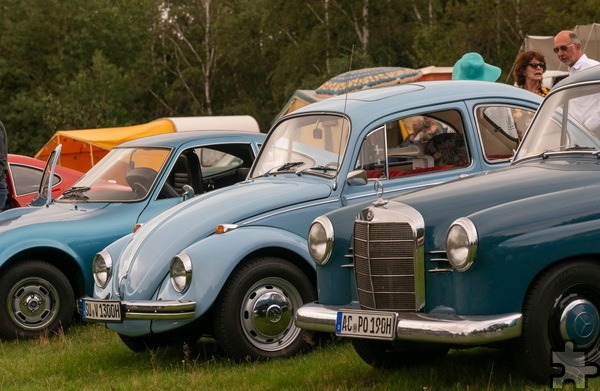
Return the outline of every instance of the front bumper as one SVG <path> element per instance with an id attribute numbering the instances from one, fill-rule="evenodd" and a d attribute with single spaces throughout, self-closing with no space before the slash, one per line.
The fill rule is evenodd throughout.
<path id="1" fill-rule="evenodd" d="M 485 316 L 467 316 L 428 314 L 409 312 L 398 312 L 395 334 L 397 340 L 464 345 L 481 345 L 515 338 L 521 336 L 522 324 L 522 313 L 513 313 Z M 295 321 L 297 326 L 304 329 L 323 332 L 335 333 L 337 313 L 345 308 L 312 303 L 303 306 L 298 310 Z"/>
<path id="2" fill-rule="evenodd" d="M 195 315 L 196 302 L 190 301 L 169 301 L 140 300 L 136 301 L 120 301 L 119 305 L 121 312 L 121 320 L 176 320 L 193 319 Z M 77 311 L 81 316 L 84 312 L 83 307 L 86 299 L 97 301 L 102 301 L 96 299 L 88 298 L 84 298 L 77 301 Z M 95 323 L 105 323 L 105 320 L 97 319 L 91 319 L 84 317 L 84 321 Z"/>

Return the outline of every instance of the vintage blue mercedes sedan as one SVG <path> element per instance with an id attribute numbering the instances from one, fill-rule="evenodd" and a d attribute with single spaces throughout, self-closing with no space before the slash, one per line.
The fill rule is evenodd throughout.
<path id="1" fill-rule="evenodd" d="M 136 224 L 143 223 L 160 212 L 193 196 L 237 182 L 245 178 L 266 136 L 258 132 L 226 131 L 199 131 L 170 133 L 127 142 L 112 150 L 60 197 L 53 201 L 47 186 L 40 191 L 46 195 L 46 205 L 11 209 L 0 213 L 0 338 L 32 338 L 67 328 L 75 314 L 76 298 L 92 294 L 93 282 L 91 265 L 96 253 L 115 240 L 132 232 Z M 54 177 L 52 168 L 48 178 Z"/>
<path id="2" fill-rule="evenodd" d="M 317 266 L 318 301 L 298 309 L 296 324 L 305 330 L 331 332 L 351 338 L 356 351 L 366 362 L 378 367 L 400 366 L 445 355 L 449 348 L 461 347 L 511 345 L 528 376 L 546 383 L 564 373 L 594 375 L 600 359 L 600 127 L 600 66 L 569 77 L 556 86 L 544 100 L 518 150 L 510 167 L 416 191 L 397 197 L 382 197 L 373 203 L 346 207 L 317 218 L 310 227 L 309 242 L 311 254 Z"/>
<path id="3" fill-rule="evenodd" d="M 149 221 L 136 232 L 114 243 L 98 254 L 93 264 L 95 281 L 94 296 L 80 300 L 80 310 L 85 320 L 104 323 L 118 334 L 127 346 L 134 350 L 169 342 L 193 341 L 202 336 L 212 336 L 230 357 L 241 360 L 288 356 L 300 352 L 311 344 L 311 335 L 294 325 L 294 316 L 299 306 L 317 299 L 315 268 L 308 252 L 306 235 L 311 221 L 319 215 L 343 206 L 375 199 L 378 191 L 394 194 L 507 165 L 540 100 L 536 95 L 499 83 L 446 81 L 411 84 L 369 90 L 327 99 L 296 111 L 275 123 L 246 181 L 193 199 L 168 210 Z"/>

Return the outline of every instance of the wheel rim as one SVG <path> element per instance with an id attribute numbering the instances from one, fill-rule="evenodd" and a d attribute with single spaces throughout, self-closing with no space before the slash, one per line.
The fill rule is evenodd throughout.
<path id="1" fill-rule="evenodd" d="M 11 320 L 21 328 L 25 330 L 33 331 L 42 329 L 48 326 L 57 316 L 58 311 L 60 307 L 60 302 L 58 294 L 53 285 L 44 279 L 32 277 L 23 279 L 13 286 L 8 295 L 7 304 Z"/>
<path id="2" fill-rule="evenodd" d="M 550 336 L 552 348 L 559 356 L 563 356 L 562 352 L 567 342 L 573 343 L 573 348 L 586 353 L 585 357 L 578 356 L 582 366 L 585 360 L 590 361 L 597 360 L 600 355 L 600 312 L 597 306 L 600 301 L 600 290 L 590 286 L 580 286 L 571 288 L 556 300 L 550 318 Z M 565 362 L 569 362 L 574 360 L 565 355 Z"/>
<path id="3" fill-rule="evenodd" d="M 302 305 L 302 297 L 296 288 L 286 280 L 279 278 L 272 277 L 262 279 L 253 285 L 248 291 L 244 298 L 241 309 L 241 322 L 243 331 L 247 339 L 256 347 L 265 351 L 277 351 L 288 346 L 295 341 L 301 331 L 294 323 L 294 315 L 295 309 Z"/>

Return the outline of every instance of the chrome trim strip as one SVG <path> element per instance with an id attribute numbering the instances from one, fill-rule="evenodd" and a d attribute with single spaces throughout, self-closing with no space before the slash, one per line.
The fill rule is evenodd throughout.
<path id="1" fill-rule="evenodd" d="M 454 269 L 450 268 L 452 267 L 445 268 L 441 268 L 437 267 L 433 269 L 429 269 L 428 272 L 434 273 L 438 273 L 445 272 L 443 273 L 453 272 Z"/>
<path id="2" fill-rule="evenodd" d="M 196 302 L 190 301 L 121 301 L 121 306 L 123 313 L 123 319 L 148 320 L 169 320 L 192 319 L 195 317 Z"/>
<path id="3" fill-rule="evenodd" d="M 410 312 L 397 312 L 396 339 L 419 342 L 440 343 L 470 345 L 480 345 L 515 338 L 521 335 L 522 329 L 522 313 L 513 313 L 484 316 L 469 316 L 435 315 Z M 330 333 L 334 333 L 338 309 L 343 311 L 343 308 L 312 303 L 303 306 L 298 310 L 295 321 L 297 326 L 304 329 Z"/>

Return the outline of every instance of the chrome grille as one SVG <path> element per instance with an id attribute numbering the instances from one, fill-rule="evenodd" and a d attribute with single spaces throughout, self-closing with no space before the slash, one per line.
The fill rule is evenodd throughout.
<path id="1" fill-rule="evenodd" d="M 359 301 L 362 308 L 367 309 L 402 311 L 416 311 L 415 278 L 415 258 L 416 242 L 411 225 L 404 222 L 372 222 L 357 220 L 354 226 L 354 265 Z"/>

